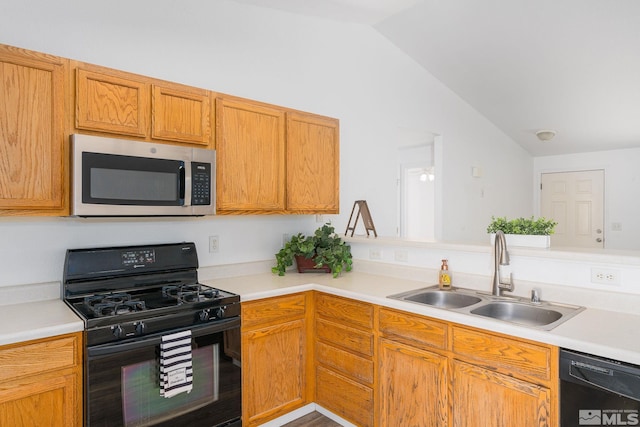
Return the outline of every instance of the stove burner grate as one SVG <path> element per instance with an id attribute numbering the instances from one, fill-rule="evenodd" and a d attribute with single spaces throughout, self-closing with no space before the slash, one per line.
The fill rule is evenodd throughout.
<path id="1" fill-rule="evenodd" d="M 145 302 L 137 299 L 132 298 L 130 294 L 126 293 L 114 293 L 110 294 L 100 294 L 89 296 L 84 299 L 84 304 L 92 313 L 98 317 L 104 317 L 133 312 L 137 312 L 146 310 Z"/>
<path id="2" fill-rule="evenodd" d="M 180 303 L 184 302 L 187 303 L 211 300 L 219 296 L 221 292 L 217 289 L 211 288 L 197 284 L 193 284 L 189 285 L 167 285 L 162 288 L 162 295 L 167 298 L 172 298 L 176 300 Z"/>

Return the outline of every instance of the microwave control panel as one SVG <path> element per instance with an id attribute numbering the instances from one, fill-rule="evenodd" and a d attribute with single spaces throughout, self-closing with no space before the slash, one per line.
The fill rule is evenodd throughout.
<path id="1" fill-rule="evenodd" d="M 209 163 L 191 162 L 192 178 L 192 205 L 211 205 L 211 164 Z"/>

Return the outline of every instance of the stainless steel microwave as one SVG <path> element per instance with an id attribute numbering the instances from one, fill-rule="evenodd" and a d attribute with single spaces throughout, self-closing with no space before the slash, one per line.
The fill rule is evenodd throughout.
<path id="1" fill-rule="evenodd" d="M 215 214 L 215 151 L 203 149 L 102 137 L 76 134 L 71 136 L 72 168 L 72 215 L 85 217 L 94 216 L 198 216 Z"/>

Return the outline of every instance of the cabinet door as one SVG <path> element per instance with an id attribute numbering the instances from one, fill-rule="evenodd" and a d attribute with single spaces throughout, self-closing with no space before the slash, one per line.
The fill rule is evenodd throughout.
<path id="1" fill-rule="evenodd" d="M 0 384 L 0 426 L 40 426 L 63 427 L 78 426 L 82 425 L 79 408 L 83 405 L 78 398 L 77 390 L 81 390 L 80 375 L 72 374 L 65 375 L 45 376 L 44 378 L 34 377 L 26 381 L 18 381 Z"/>
<path id="2" fill-rule="evenodd" d="M 0 45 L 0 99 L 2 103 L 0 110 L 0 214 L 64 215 L 68 205 L 66 201 L 65 174 L 66 145 L 64 135 L 64 80 L 67 64 L 65 59 L 11 47 Z"/>
<path id="3" fill-rule="evenodd" d="M 241 100 L 218 98 L 216 102 L 216 133 L 217 169 L 217 209 L 220 213 L 237 211 L 241 213 L 282 212 L 285 208 L 285 115 L 283 110 Z"/>
<path id="4" fill-rule="evenodd" d="M 97 67 L 86 68 L 80 67 L 76 69 L 76 117 L 75 126 L 79 129 L 83 129 L 116 134 L 144 137 L 148 135 L 148 123 L 150 115 L 150 86 L 141 79 L 137 79 L 124 73 Z"/>
<path id="5" fill-rule="evenodd" d="M 0 407 L 0 426 L 58 426 L 62 427 L 82 425 L 82 333 L 73 333 L 60 336 L 7 345 L 0 347 Z"/>
<path id="6" fill-rule="evenodd" d="M 210 94 L 207 90 L 177 85 L 153 85 L 152 102 L 152 138 L 156 139 L 199 144 L 205 148 L 212 147 L 211 128 L 210 118 L 211 114 L 211 103 Z"/>
<path id="7" fill-rule="evenodd" d="M 555 426 L 550 417 L 550 390 L 546 388 L 536 385 L 480 367 L 454 360 L 452 370 L 452 397 L 454 404 L 452 414 L 454 427 L 541 427 Z"/>
<path id="8" fill-rule="evenodd" d="M 304 386 L 306 353 L 305 346 L 305 321 L 301 319 L 243 333 L 242 348 L 243 378 L 243 425 L 247 426 L 258 425 L 278 415 L 282 415 L 304 404 L 306 399 Z"/>
<path id="9" fill-rule="evenodd" d="M 291 212 L 306 213 L 339 213 L 339 125 L 338 120 L 330 118 L 296 112 L 287 112 L 287 210 Z"/>
<path id="10" fill-rule="evenodd" d="M 381 338 L 379 349 L 379 393 L 380 421 L 379 425 L 387 427 L 396 426 L 400 427 L 413 426 L 427 427 L 432 426 L 447 427 L 448 420 L 447 357 L 401 344 Z"/>

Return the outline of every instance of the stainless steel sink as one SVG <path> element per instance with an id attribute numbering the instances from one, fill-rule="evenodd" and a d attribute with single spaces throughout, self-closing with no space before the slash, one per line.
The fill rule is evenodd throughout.
<path id="1" fill-rule="evenodd" d="M 482 299 L 476 296 L 464 293 L 446 290 L 424 290 L 411 295 L 405 296 L 405 300 L 442 308 L 460 308 L 470 306 L 482 301 Z"/>
<path id="2" fill-rule="evenodd" d="M 529 305 L 513 302 L 491 302 L 470 311 L 469 313 L 528 326 L 543 326 L 551 324 L 562 318 L 563 314 L 557 310 Z"/>
<path id="3" fill-rule="evenodd" d="M 584 307 L 548 302 L 532 302 L 525 298 L 498 296 L 463 288 L 453 288 L 449 290 L 440 290 L 437 285 L 431 287 L 423 288 L 389 296 L 389 298 L 411 302 L 443 309 L 492 319 L 538 329 L 550 330 L 582 311 Z"/>

